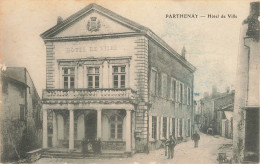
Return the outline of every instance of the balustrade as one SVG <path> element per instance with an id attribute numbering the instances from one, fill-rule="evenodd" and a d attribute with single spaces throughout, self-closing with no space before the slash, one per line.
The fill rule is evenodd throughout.
<path id="1" fill-rule="evenodd" d="M 43 99 L 112 99 L 116 98 L 123 99 L 133 99 L 135 98 L 135 94 L 136 92 L 129 88 L 123 88 L 117 89 L 111 88 L 109 89 L 75 89 L 71 90 L 61 89 L 51 89 L 43 90 Z"/>

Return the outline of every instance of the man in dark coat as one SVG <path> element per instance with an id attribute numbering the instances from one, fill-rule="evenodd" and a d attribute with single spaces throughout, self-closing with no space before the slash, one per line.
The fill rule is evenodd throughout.
<path id="1" fill-rule="evenodd" d="M 166 140 L 166 145 L 168 148 L 168 159 L 172 159 L 174 154 L 174 148 L 176 144 L 176 141 L 174 137 L 172 136 L 171 135 L 167 141 Z"/>
<path id="2" fill-rule="evenodd" d="M 196 130 L 192 137 L 192 140 L 194 140 L 194 147 L 197 148 L 198 147 L 198 143 L 200 139 L 200 136 L 197 132 Z"/>

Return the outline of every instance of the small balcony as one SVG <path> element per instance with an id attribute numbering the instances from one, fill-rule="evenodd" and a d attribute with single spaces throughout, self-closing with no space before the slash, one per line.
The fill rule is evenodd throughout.
<path id="1" fill-rule="evenodd" d="M 43 90 L 43 94 L 42 96 L 43 100 L 98 100 L 96 99 L 103 100 L 113 100 L 117 99 L 124 100 L 134 100 L 136 97 L 136 91 L 130 88 L 109 88 L 93 89 L 83 88 L 81 89 L 74 89 L 70 90 L 66 89 L 47 89 Z"/>

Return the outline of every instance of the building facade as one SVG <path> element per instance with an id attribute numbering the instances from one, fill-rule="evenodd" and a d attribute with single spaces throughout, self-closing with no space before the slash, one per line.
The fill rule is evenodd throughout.
<path id="1" fill-rule="evenodd" d="M 259 86 L 260 82 L 259 78 L 260 72 L 259 65 L 260 61 L 259 24 L 260 2 L 251 2 L 250 5 L 250 13 L 246 20 L 243 22 L 240 35 L 240 40 L 237 69 L 236 84 L 236 91 L 234 108 L 233 141 L 233 155 L 234 161 L 240 163 L 246 161 L 254 162 L 259 163 L 259 141 L 260 137 L 259 132 L 259 118 L 260 114 L 259 110 L 260 106 Z"/>
<path id="2" fill-rule="evenodd" d="M 229 92 L 222 96 L 214 100 L 215 115 L 214 116 L 216 121 L 216 125 L 215 129 L 217 134 L 219 134 L 223 137 L 230 138 L 232 138 L 233 132 L 233 119 L 234 101 L 235 92 L 234 90 L 230 92 Z"/>
<path id="3" fill-rule="evenodd" d="M 96 4 L 91 4 L 64 20 L 59 17 L 56 26 L 48 30 L 41 35 L 45 43 L 46 49 L 46 88 L 43 92 L 43 148 L 54 147 L 65 147 L 71 150 L 79 148 L 82 140 L 92 140 L 98 137 L 102 142 L 102 150 L 114 150 L 123 151 L 128 153 L 139 152 L 158 147 L 161 140 L 166 139 L 170 133 L 180 137 L 190 136 L 192 121 L 192 107 L 193 73 L 196 69 L 185 58 L 177 53 L 149 29 L 114 13 Z M 178 124 L 182 126 L 174 132 L 173 131 Z"/>
<path id="4" fill-rule="evenodd" d="M 34 149 L 42 147 L 42 126 L 41 101 L 39 96 L 36 90 L 32 80 L 26 68 L 21 68 L 7 67 L 6 70 L 1 71 L 1 94 L 2 98 L 1 105 L 1 160 L 2 162 L 16 159 L 24 157 L 26 152 Z"/>
<path id="5" fill-rule="evenodd" d="M 213 91 L 211 95 L 207 95 L 207 96 L 201 99 L 199 104 L 201 111 L 200 118 L 201 126 L 201 130 L 206 133 L 207 133 L 209 129 L 213 129 L 213 134 L 217 134 L 222 136 L 224 137 L 231 138 L 232 136 L 232 121 L 233 117 L 234 99 L 235 92 L 234 90 L 230 91 L 228 88 L 226 92 L 222 93 L 219 93 L 214 89 L 211 91 Z"/>

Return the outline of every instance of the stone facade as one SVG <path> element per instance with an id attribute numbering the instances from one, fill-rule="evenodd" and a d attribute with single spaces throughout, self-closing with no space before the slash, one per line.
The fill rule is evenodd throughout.
<path id="1" fill-rule="evenodd" d="M 25 68 L 19 68 L 7 67 L 6 70 L 1 72 L 1 93 L 2 97 L 1 120 L 1 161 L 16 159 L 22 157 L 24 157 L 26 152 L 41 147 L 42 141 L 42 127 L 41 120 L 42 122 L 41 105 L 41 101 L 39 96 L 35 88 L 32 80 L 29 74 Z"/>
<path id="2" fill-rule="evenodd" d="M 259 131 L 259 118 L 260 114 L 259 109 L 260 106 L 259 101 L 259 77 L 260 73 L 259 71 L 260 55 L 259 46 L 260 48 L 259 39 L 259 20 L 260 2 L 251 2 L 250 5 L 250 13 L 247 19 L 243 22 L 240 35 L 240 46 L 238 57 L 237 68 L 236 85 L 235 87 L 236 91 L 234 107 L 233 142 L 233 154 L 234 162 L 238 162 L 240 163 L 246 161 L 255 162 L 259 162 L 259 142 L 260 138 Z"/>
<path id="3" fill-rule="evenodd" d="M 151 149 L 155 149 L 159 147 L 162 141 L 169 138 L 169 135 L 172 135 L 176 137 L 176 139 L 185 140 L 190 138 L 192 132 L 193 118 L 193 85 L 194 76 L 193 74 L 194 70 L 192 70 L 177 59 L 171 56 L 171 54 L 151 40 L 149 40 L 149 47 L 148 51 L 149 55 L 149 72 L 150 78 L 149 102 L 151 102 L 151 107 L 149 111 L 150 129 L 150 145 Z M 156 124 L 157 129 L 155 133 L 159 136 L 153 136 L 153 124 Z M 156 74 L 155 84 L 155 88 L 152 88 L 154 84 L 150 81 L 154 81 L 153 77 L 152 72 Z M 163 118 L 167 118 L 166 119 L 167 124 L 165 128 L 163 126 Z M 163 137 L 163 129 L 166 129 L 167 134 Z M 183 87 L 182 92 L 180 89 L 180 85 L 184 86 Z M 180 91 L 183 93 L 180 99 Z M 153 116 L 157 123 L 153 122 Z"/>
<path id="4" fill-rule="evenodd" d="M 64 147 L 68 148 L 72 151 L 76 148 L 80 148 L 80 142 L 85 139 L 90 140 L 97 138 L 101 139 L 104 150 L 120 150 L 128 153 L 148 151 L 151 132 L 150 131 L 150 116 L 162 117 L 166 116 L 170 126 L 170 118 L 174 117 L 175 104 L 183 109 L 175 109 L 179 112 L 178 117 L 183 118 L 180 124 L 184 123 L 190 131 L 178 137 L 183 137 L 190 136 L 192 121 L 192 103 L 193 73 L 196 68 L 173 50 L 162 40 L 147 28 L 120 16 L 102 7 L 95 4 L 91 4 L 63 21 L 59 21 L 57 25 L 45 32 L 41 36 L 46 44 L 46 88 L 43 92 L 43 148 L 52 147 Z M 168 74 L 167 82 L 174 78 L 183 84 L 182 96 L 188 98 L 179 103 L 171 101 L 169 96 L 164 98 L 160 97 L 152 97 L 150 93 L 151 70 L 157 68 L 160 72 Z M 166 105 L 162 115 L 160 105 Z M 169 126 L 167 126 L 167 137 L 170 133 Z M 158 58 L 164 61 L 157 62 Z M 162 83 L 158 81 L 158 86 Z M 170 89 L 170 85 L 166 86 Z"/>

